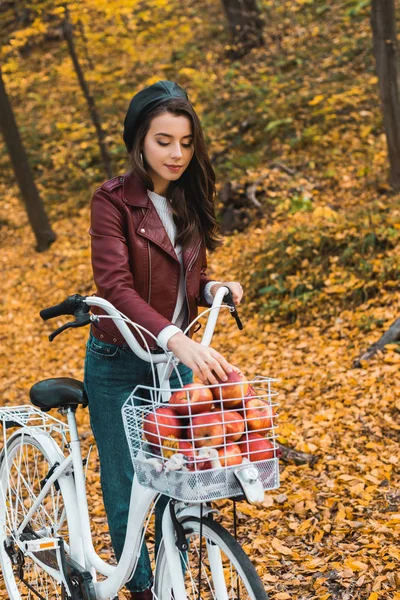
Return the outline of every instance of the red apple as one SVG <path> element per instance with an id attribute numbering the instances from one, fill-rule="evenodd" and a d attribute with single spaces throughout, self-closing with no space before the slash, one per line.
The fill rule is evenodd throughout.
<path id="1" fill-rule="evenodd" d="M 239 442 L 238 445 L 243 456 L 249 458 L 251 462 L 254 462 L 274 458 L 275 455 L 274 444 L 269 440 L 257 433 L 251 432 L 252 433 L 245 434 Z"/>
<path id="2" fill-rule="evenodd" d="M 178 390 L 172 394 L 169 403 L 178 414 L 184 416 L 198 414 L 202 412 L 210 411 L 213 403 L 213 396 L 212 391 L 208 388 L 195 383 L 189 383 L 184 386 L 184 389 Z"/>
<path id="3" fill-rule="evenodd" d="M 245 401 L 245 407 L 244 416 L 248 429 L 252 431 L 256 431 L 259 433 L 265 433 L 272 428 L 274 413 L 272 406 L 261 398 L 255 397 L 256 398 L 251 398 Z"/>
<path id="4" fill-rule="evenodd" d="M 242 455 L 240 447 L 234 443 L 230 443 L 223 447 L 218 449 L 219 458 L 221 463 L 222 467 L 237 465 L 242 463 Z"/>
<path id="5" fill-rule="evenodd" d="M 221 446 L 224 441 L 224 428 L 220 417 L 217 413 L 207 412 L 192 417 L 189 428 L 191 439 L 197 448 L 207 446 L 214 447 Z"/>
<path id="6" fill-rule="evenodd" d="M 226 382 L 222 382 L 217 376 L 218 382 L 225 384 L 223 385 L 211 388 L 215 400 L 223 400 L 223 407 L 227 409 L 235 408 L 243 406 L 243 398 L 248 396 L 249 389 L 251 386 L 247 383 L 246 378 L 242 372 L 234 370 L 228 374 L 228 378 Z"/>
<path id="7" fill-rule="evenodd" d="M 225 429 L 225 435 L 226 441 L 230 443 L 235 442 L 240 439 L 244 432 L 245 428 L 245 423 L 243 418 L 239 412 L 231 410 L 227 411 L 216 411 L 215 414 L 219 414 L 221 420 L 224 425 Z"/>
<path id="8" fill-rule="evenodd" d="M 163 441 L 169 438 L 181 438 L 181 419 L 173 409 L 167 406 L 157 408 L 156 410 L 147 414 L 143 420 L 143 429 L 145 437 L 149 443 L 158 446 L 163 445 Z"/>

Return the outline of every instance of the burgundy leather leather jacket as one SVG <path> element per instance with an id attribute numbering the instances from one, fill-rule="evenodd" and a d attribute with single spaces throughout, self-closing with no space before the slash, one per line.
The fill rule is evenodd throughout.
<path id="1" fill-rule="evenodd" d="M 177 300 L 179 286 L 180 264 L 173 247 L 155 208 L 140 180 L 131 171 L 106 182 L 94 192 L 91 204 L 91 225 L 89 232 L 91 236 L 92 266 L 97 295 L 108 300 L 119 310 L 131 319 L 148 329 L 155 336 L 171 322 Z M 205 245 L 197 234 L 183 250 L 186 295 L 190 322 L 198 315 L 198 306 L 209 306 L 204 297 L 204 287 L 211 280 L 206 275 L 207 262 Z M 120 345 L 125 343 L 118 329 L 111 319 L 100 319 L 99 323 L 92 324 L 91 329 L 94 336 L 104 341 Z M 159 349 L 154 339 L 144 335 L 151 349 Z M 92 307 L 93 314 L 106 314 L 100 308 Z M 190 338 L 198 328 L 197 323 L 189 332 Z M 135 336 L 143 348 L 143 343 L 135 332 Z"/>

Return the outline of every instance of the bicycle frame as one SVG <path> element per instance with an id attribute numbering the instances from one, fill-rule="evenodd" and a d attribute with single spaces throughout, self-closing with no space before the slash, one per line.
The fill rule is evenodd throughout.
<path id="1" fill-rule="evenodd" d="M 151 505 L 159 493 L 151 488 L 141 486 L 135 474 L 132 486 L 126 536 L 122 554 L 117 566 L 113 566 L 100 559 L 93 546 L 80 442 L 75 417 L 75 412 L 71 409 L 65 409 L 70 433 L 70 453 L 67 457 L 63 454 L 50 434 L 22 428 L 10 437 L 28 434 L 36 439 L 46 451 L 53 464 L 59 463 L 47 480 L 36 500 L 30 508 L 23 521 L 18 527 L 17 534 L 21 534 L 27 524 L 56 480 L 59 484 L 69 512 L 66 516 L 69 530 L 69 547 L 64 548 L 71 558 L 91 573 L 96 595 L 99 600 L 107 600 L 114 597 L 134 572 L 140 554 L 143 527 Z M 131 349 L 141 358 L 149 362 L 156 363 L 160 381 L 165 381 L 164 385 L 168 391 L 170 371 L 169 365 L 172 355 L 151 355 L 141 348 L 125 321 L 112 305 L 104 299 L 91 296 L 86 298 L 86 304 L 101 307 L 111 316 Z M 167 554 L 175 600 L 187 600 L 179 552 L 175 545 L 175 533 L 169 510 L 165 510 L 162 525 L 164 543 L 168 550 Z M 205 313 L 210 312 L 201 344 L 206 345 L 210 343 L 221 306 L 227 287 L 222 287 L 218 291 L 210 308 L 202 312 L 190 326 Z M 200 504 L 187 504 L 179 503 L 176 509 L 186 516 L 200 516 Z M 56 580 L 65 584 L 63 574 L 40 562 L 37 556 L 27 552 L 35 561 Z M 222 567 L 219 554 L 213 562 L 217 574 L 220 569 L 223 578 Z M 204 505 L 201 513 L 205 516 L 213 510 Z M 97 581 L 97 572 L 105 576 L 105 580 Z"/>
<path id="2" fill-rule="evenodd" d="M 32 517 L 49 491 L 53 483 L 57 480 L 66 501 L 65 505 L 72 510 L 66 516 L 68 523 L 70 540 L 70 546 L 65 548 L 71 558 L 90 572 L 93 578 L 97 598 L 105 600 L 116 595 L 118 591 L 128 579 L 136 566 L 140 549 L 143 525 L 150 506 L 158 493 L 149 488 L 144 488 L 135 478 L 132 486 L 128 525 L 123 553 L 117 566 L 109 565 L 98 556 L 93 547 L 85 486 L 85 479 L 79 441 L 77 434 L 75 416 L 74 412 L 69 408 L 67 415 L 71 433 L 71 453 L 66 457 L 61 453 L 57 445 L 49 434 L 19 430 L 9 438 L 10 442 L 13 437 L 28 434 L 35 438 L 42 446 L 52 461 L 59 462 L 59 466 L 55 469 L 46 482 L 37 498 L 28 511 L 23 522 L 19 525 L 16 535 L 21 534 L 25 527 Z M 28 555 L 56 580 L 65 583 L 64 579 L 61 573 L 40 562 L 37 554 L 34 555 L 28 551 Z M 108 578 L 101 582 L 96 582 L 96 571 Z M 73 469 L 74 478 L 70 477 Z"/>
<path id="3" fill-rule="evenodd" d="M 109 577 L 104 581 L 95 583 L 96 596 L 101 600 L 113 597 L 134 572 L 139 557 L 142 539 L 141 533 L 146 516 L 151 505 L 158 493 L 141 485 L 135 475 L 132 487 L 125 542 L 118 566 L 113 568 L 113 573 L 108 575 L 110 565 L 106 565 L 106 572 L 99 567 L 107 564 L 102 561 L 96 570 Z M 160 382 L 165 380 L 166 388 L 170 388 L 168 378 L 170 374 L 162 365 L 168 361 L 168 355 L 151 355 L 142 349 L 126 323 L 120 319 L 120 315 L 111 304 L 103 299 L 89 296 L 86 300 L 88 305 L 101 306 L 111 317 L 118 317 L 114 321 L 121 333 L 133 352 L 141 358 L 147 361 L 156 363 Z M 165 544 L 170 550 L 168 554 L 168 561 L 171 567 L 172 581 L 176 600 L 186 600 L 186 595 L 181 568 L 174 568 L 180 561 L 180 556 L 175 544 L 175 537 L 173 524 L 168 510 L 165 509 L 162 528 Z M 225 287 L 221 287 L 216 293 L 212 306 L 204 311 L 189 326 L 193 326 L 194 322 L 208 311 L 209 315 L 201 343 L 208 346 L 212 338 L 224 295 L 229 290 Z M 80 514 L 84 512 L 88 536 L 84 536 L 85 557 L 93 567 L 93 558 L 99 559 L 93 550 L 85 491 L 84 487 L 81 493 L 82 502 L 85 506 L 80 507 Z M 80 481 L 84 485 L 83 470 L 79 445 L 76 451 L 77 455 L 74 464 L 79 461 Z M 184 512 L 188 514 L 198 515 L 195 505 L 189 505 Z M 211 511 L 204 506 L 204 515 Z M 79 443 L 78 435 L 76 430 L 76 447 Z"/>

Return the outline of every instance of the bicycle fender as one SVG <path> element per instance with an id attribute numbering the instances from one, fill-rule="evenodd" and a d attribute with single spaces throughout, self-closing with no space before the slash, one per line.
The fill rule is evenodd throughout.
<path id="1" fill-rule="evenodd" d="M 188 505 L 181 503 L 176 505 L 176 515 L 179 520 L 184 519 L 188 517 L 195 517 L 199 518 L 208 516 L 210 514 L 217 514 L 221 513 L 217 509 L 203 505 L 201 512 L 199 504 Z"/>

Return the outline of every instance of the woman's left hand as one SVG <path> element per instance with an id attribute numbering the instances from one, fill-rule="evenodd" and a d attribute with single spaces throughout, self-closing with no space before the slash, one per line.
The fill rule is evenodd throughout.
<path id="1" fill-rule="evenodd" d="M 239 305 L 243 296 L 243 290 L 241 284 L 238 282 L 224 282 L 222 283 L 215 284 L 210 288 L 210 292 L 214 298 L 218 289 L 224 286 L 229 288 L 232 293 L 234 303 Z"/>

